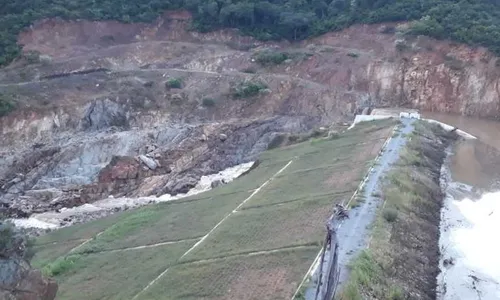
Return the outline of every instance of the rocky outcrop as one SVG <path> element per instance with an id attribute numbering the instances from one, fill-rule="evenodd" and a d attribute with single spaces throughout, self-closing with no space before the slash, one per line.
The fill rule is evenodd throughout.
<path id="1" fill-rule="evenodd" d="M 20 259 L 5 259 L 0 257 L 0 299 L 5 300 L 51 300 L 55 299 L 58 288 L 57 283 L 53 280 L 44 278 L 40 271 L 31 268 L 28 263 Z"/>
<path id="2" fill-rule="evenodd" d="M 104 99 L 91 102 L 86 110 L 83 118 L 81 122 L 81 125 L 84 130 L 97 130 L 104 129 L 109 127 L 114 126 L 121 128 L 128 128 L 128 121 L 125 115 L 125 112 L 121 106 L 114 102 L 108 99 Z"/>

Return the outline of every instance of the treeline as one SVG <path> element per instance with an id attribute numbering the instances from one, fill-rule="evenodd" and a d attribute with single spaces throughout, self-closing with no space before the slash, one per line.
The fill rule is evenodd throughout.
<path id="1" fill-rule="evenodd" d="M 330 31 L 342 29 L 356 23 L 374 23 L 392 21 L 416 21 L 411 28 L 413 33 L 427 35 L 438 38 L 448 38 L 468 44 L 486 46 L 500 56 L 500 0 L 464 0 L 460 1 L 448 0 L 10 0 L 0 7 L 0 65 L 8 63 L 21 52 L 15 42 L 17 34 L 36 20 L 49 17 L 60 17 L 65 19 L 118 20 L 124 22 L 150 22 L 165 10 L 186 9 L 194 14 L 193 28 L 200 31 L 207 31 L 224 27 L 239 28 L 242 32 L 263 40 L 280 39 L 298 40 Z"/>

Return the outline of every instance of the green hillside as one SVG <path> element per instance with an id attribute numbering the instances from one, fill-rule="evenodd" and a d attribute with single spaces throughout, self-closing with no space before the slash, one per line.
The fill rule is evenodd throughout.
<path id="1" fill-rule="evenodd" d="M 457 0 L 354 0 L 206 0 L 84 0 L 12 0 L 5 3 L 0 9 L 0 65 L 8 63 L 20 53 L 16 40 L 17 33 L 37 20 L 49 17 L 60 17 L 65 19 L 116 20 L 124 22 L 150 22 L 165 10 L 186 9 L 194 14 L 194 29 L 204 31 L 225 27 L 239 28 L 245 33 L 255 36 L 260 39 L 284 39 L 296 40 L 344 28 L 357 23 L 370 23 L 400 21 L 416 21 L 409 33 L 427 35 L 438 38 L 447 38 L 468 44 L 486 46 L 496 54 L 500 54 L 500 7 L 497 1 Z"/>
<path id="2" fill-rule="evenodd" d="M 386 120 L 362 124 L 343 134 L 324 139 L 315 139 L 298 144 L 268 151 L 262 154 L 258 167 L 229 184 L 192 197 L 131 210 L 89 223 L 65 228 L 39 238 L 36 242 L 33 265 L 56 278 L 59 284 L 58 299 L 84 300 L 111 299 L 220 299 L 224 296 L 233 299 L 290 299 L 318 253 L 325 233 L 325 224 L 335 204 L 351 198 L 385 141 L 391 135 L 394 122 Z"/>

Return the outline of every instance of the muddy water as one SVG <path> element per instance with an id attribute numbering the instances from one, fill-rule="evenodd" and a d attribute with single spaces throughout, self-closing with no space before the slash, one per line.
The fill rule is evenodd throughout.
<path id="1" fill-rule="evenodd" d="M 477 137 L 476 140 L 461 141 L 452 149 L 442 170 L 441 184 L 446 194 L 444 205 L 441 215 L 441 230 L 440 239 L 441 259 L 440 264 L 441 272 L 438 277 L 439 295 L 437 300 L 467 300 L 472 299 L 489 300 L 500 299 L 500 243 L 497 232 L 500 225 L 500 122 L 490 121 L 451 115 L 435 114 L 424 114 L 425 117 L 455 126 Z"/>
<path id="2" fill-rule="evenodd" d="M 425 113 L 424 117 L 442 122 L 459 128 L 477 137 L 477 140 L 468 140 L 460 142 L 454 149 L 450 164 L 452 179 L 468 184 L 485 191 L 500 189 L 500 122 L 447 114 L 429 113 Z"/>

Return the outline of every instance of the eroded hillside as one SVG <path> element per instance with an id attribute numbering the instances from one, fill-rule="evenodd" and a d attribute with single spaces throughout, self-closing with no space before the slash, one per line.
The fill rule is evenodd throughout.
<path id="1" fill-rule="evenodd" d="M 0 92 L 14 106 L 14 110 L 0 119 L 1 132 L 0 151 L 3 162 L 0 166 L 1 197 L 10 215 L 26 216 L 32 213 L 90 202 L 109 196 L 141 196 L 183 192 L 194 186 L 201 175 L 215 173 L 227 167 L 255 159 L 279 133 L 299 133 L 343 123 L 367 107 L 392 105 L 497 118 L 499 104 L 498 77 L 500 70 L 493 55 L 486 51 L 423 38 L 400 37 L 394 24 L 353 27 L 344 31 L 329 34 L 297 44 L 260 42 L 228 30 L 203 34 L 189 31 L 189 13 L 166 13 L 153 24 L 123 24 L 116 22 L 104 22 L 47 20 L 38 22 L 18 37 L 25 51 L 40 52 L 29 59 L 19 60 L 0 71 Z M 276 60 L 271 53 L 284 55 Z"/>

